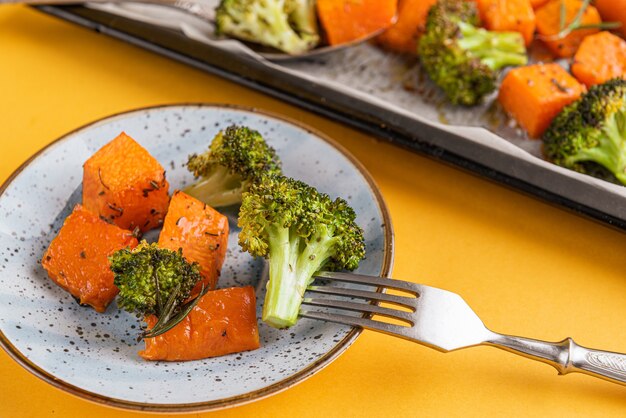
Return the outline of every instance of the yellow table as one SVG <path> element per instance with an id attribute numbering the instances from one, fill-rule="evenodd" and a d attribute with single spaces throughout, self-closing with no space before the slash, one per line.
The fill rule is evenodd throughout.
<path id="1" fill-rule="evenodd" d="M 453 290 L 461 294 L 493 330 L 554 341 L 569 336 L 590 347 L 626 352 L 626 276 L 626 235 L 380 141 L 239 86 L 109 38 L 57 20 L 21 6 L 0 6 L 0 181 L 4 180 L 31 154 L 68 131 L 100 117 L 137 107 L 168 103 L 205 101 L 253 106 L 277 112 L 310 124 L 342 143 L 367 167 L 380 187 L 390 209 L 396 233 L 396 256 L 393 276 Z M 287 391 L 261 401 L 210 415 L 227 417 L 246 416 L 268 417 L 397 416 L 624 416 L 626 412 L 626 388 L 581 375 L 556 376 L 555 369 L 487 346 L 445 354 L 405 341 L 366 331 L 346 353 L 317 375 Z M 128 417 L 140 414 L 113 410 L 74 397 L 52 387 L 28 373 L 0 350 L 0 417 Z"/>

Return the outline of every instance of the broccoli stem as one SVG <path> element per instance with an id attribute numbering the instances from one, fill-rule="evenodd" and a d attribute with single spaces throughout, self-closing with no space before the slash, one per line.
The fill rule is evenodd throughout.
<path id="1" fill-rule="evenodd" d="M 495 32 L 486 30 L 463 22 L 458 23 L 461 32 L 462 38 L 457 41 L 460 47 L 466 50 L 481 60 L 481 62 L 493 70 L 498 70 L 506 66 L 514 66 L 525 65 L 528 61 L 524 41 L 522 35 L 516 32 Z"/>
<path id="2" fill-rule="evenodd" d="M 626 107 L 613 113 L 607 120 L 598 139 L 598 146 L 591 148 L 583 149 L 576 154 L 568 157 L 568 163 L 572 164 L 577 162 L 588 161 L 593 161 L 603 166 L 613 173 L 621 183 L 626 185 Z"/>
<path id="3" fill-rule="evenodd" d="M 312 277 L 326 262 L 332 255 L 336 240 L 328 234 L 325 228 L 316 234 L 308 238 L 308 243 L 301 249 L 304 240 L 287 228 L 279 227 L 273 227 L 268 230 L 269 236 L 269 248 L 270 278 L 267 289 L 263 310 L 263 321 L 276 328 L 285 328 L 294 325 L 297 321 L 303 297 L 308 285 L 312 282 Z"/>
<path id="4" fill-rule="evenodd" d="M 323 229 L 310 237 L 306 246 L 298 258 L 297 270 L 298 272 L 298 283 L 303 283 L 302 287 L 298 289 L 303 295 L 312 280 L 313 275 L 322 268 L 329 258 L 333 256 L 337 239 L 332 237 L 326 232 L 326 228 L 321 228 Z"/>
<path id="5" fill-rule="evenodd" d="M 269 271 L 270 277 L 267 287 L 267 291 L 263 308 L 262 320 L 276 328 L 284 328 L 294 324 L 297 320 L 301 297 L 298 291 L 296 270 L 297 254 L 299 243 L 299 238 L 291 239 L 289 228 L 279 227 L 268 228 L 269 242 L 269 260 L 270 266 Z"/>
<path id="6" fill-rule="evenodd" d="M 241 202 L 242 194 L 242 180 L 240 176 L 236 174 L 231 174 L 226 167 L 220 166 L 209 175 L 203 178 L 198 182 L 184 189 L 184 192 L 214 207 L 220 207 L 235 204 Z"/>

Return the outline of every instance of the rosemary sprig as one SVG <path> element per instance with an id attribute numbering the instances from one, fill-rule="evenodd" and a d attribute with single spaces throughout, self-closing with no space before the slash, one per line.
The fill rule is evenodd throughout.
<path id="1" fill-rule="evenodd" d="M 172 315 L 176 310 L 176 295 L 179 291 L 180 285 L 173 291 L 164 308 L 163 312 L 152 329 L 144 331 L 141 336 L 141 339 L 153 338 L 162 334 L 168 331 L 174 327 L 184 319 L 199 302 L 202 297 L 208 292 L 209 288 L 203 285 L 200 292 L 194 299 L 193 299 L 181 306 L 176 315 L 172 316 Z"/>
<path id="2" fill-rule="evenodd" d="M 176 299 L 178 296 L 180 289 L 180 284 L 178 284 L 173 290 L 170 295 L 163 309 L 159 314 L 158 320 L 156 324 L 154 325 L 153 329 L 161 327 L 165 323 L 167 322 L 174 311 L 176 307 Z"/>
<path id="3" fill-rule="evenodd" d="M 566 25 L 567 11 L 566 5 L 564 1 L 560 1 L 560 18 L 559 31 L 562 31 L 565 27 Z"/>
<path id="4" fill-rule="evenodd" d="M 566 21 L 567 11 L 566 6 L 564 1 L 561 1 L 560 6 L 560 21 L 559 32 L 552 35 L 539 35 L 538 38 L 542 40 L 553 41 L 563 39 L 576 30 L 591 29 L 615 29 L 621 27 L 621 22 L 603 22 L 591 24 L 581 24 L 582 17 L 589 6 L 592 0 L 583 0 L 583 2 L 572 21 L 568 25 Z"/>

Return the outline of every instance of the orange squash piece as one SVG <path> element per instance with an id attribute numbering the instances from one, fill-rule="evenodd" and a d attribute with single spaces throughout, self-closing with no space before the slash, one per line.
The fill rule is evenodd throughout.
<path id="1" fill-rule="evenodd" d="M 325 32 L 327 40 L 330 45 L 337 45 L 358 40 L 389 27 L 395 22 L 397 9 L 397 0 L 317 0 L 316 4 L 318 17 Z"/>
<path id="2" fill-rule="evenodd" d="M 85 162 L 83 177 L 83 204 L 85 208 L 124 229 L 138 228 L 143 232 L 162 225 L 169 201 L 168 191 L 169 185 L 165 177 L 165 171 L 158 161 L 133 139 L 122 132 L 119 136 L 104 146 Z"/>
<path id="3" fill-rule="evenodd" d="M 626 0 L 595 0 L 594 4 L 601 16 L 603 21 L 608 22 L 620 22 L 621 26 L 617 31 L 621 31 L 622 35 L 626 36 Z"/>
<path id="4" fill-rule="evenodd" d="M 626 78 L 626 40 L 614 35 L 609 32 L 604 31 L 597 34 L 591 35 L 584 39 L 574 58 L 571 70 L 575 77 L 588 87 L 596 84 L 600 84 L 617 77 Z"/>
<path id="5" fill-rule="evenodd" d="M 249 286 L 240 288 L 231 288 L 209 291 L 192 310 L 186 318 L 170 330 L 156 337 L 145 339 L 145 350 L 139 352 L 140 356 L 147 360 L 155 360 L 178 361 L 195 360 L 238 352 L 258 349 L 260 345 L 256 314 L 256 305 L 254 288 Z M 146 320 L 148 328 L 152 328 L 158 319 L 151 315 Z"/>
<path id="6" fill-rule="evenodd" d="M 190 262 L 197 262 L 200 267 L 200 272 L 203 277 L 203 281 L 195 285 L 192 294 L 200 291 L 203 284 L 211 289 L 216 287 L 227 249 L 229 229 L 228 219 L 210 206 L 180 191 L 175 191 L 172 197 L 159 239 L 158 243 L 160 247 L 176 251 L 181 247 L 183 256 Z"/>
<path id="7" fill-rule="evenodd" d="M 398 14 L 396 23 L 376 38 L 377 42 L 383 47 L 400 53 L 417 54 L 417 43 L 420 37 L 425 31 L 426 19 L 431 6 L 435 4 L 438 0 L 399 0 L 398 5 Z"/>
<path id="8" fill-rule="evenodd" d="M 530 0 L 531 6 L 534 8 L 532 9 L 536 9 L 542 6 L 550 0 Z"/>
<path id="9" fill-rule="evenodd" d="M 575 30 L 565 37 L 561 39 L 554 39 L 550 38 L 560 32 L 560 13 L 562 1 L 565 5 L 566 13 L 566 27 L 572 22 L 583 5 L 582 0 L 552 0 L 535 11 L 537 30 L 542 40 L 554 55 L 561 58 L 568 58 L 573 56 L 584 38 L 599 31 L 599 29 L 594 28 Z M 596 8 L 590 4 L 585 11 L 580 22 L 583 25 L 588 25 L 601 23 L 601 18 Z"/>
<path id="10" fill-rule="evenodd" d="M 577 99 L 584 91 L 584 87 L 580 83 L 558 64 L 552 63 L 550 64 L 540 64 L 515 68 L 506 75 L 501 85 L 498 98 L 505 111 L 515 118 L 518 124 L 527 131 L 530 137 L 537 138 L 542 134 L 556 115 L 561 111 L 563 107 Z"/>
<path id="11" fill-rule="evenodd" d="M 530 0 L 477 0 L 477 4 L 479 11 L 481 20 L 483 24 L 488 30 L 501 32 L 512 31 L 521 33 L 525 40 L 525 44 L 528 45 L 532 42 L 535 30 L 535 15 Z"/>
<path id="12" fill-rule="evenodd" d="M 72 213 L 66 219 L 57 236 L 53 239 L 43 257 L 41 263 L 51 279 L 58 285 L 69 292 L 83 304 L 91 305 L 97 312 L 104 312 L 109 303 L 114 299 L 118 292 L 117 287 L 113 284 L 114 276 L 109 267 L 108 256 L 120 249 L 128 247 L 134 248 L 138 243 L 131 231 L 125 230 L 101 220 L 98 216 L 86 210 L 80 205 L 76 205 Z"/>

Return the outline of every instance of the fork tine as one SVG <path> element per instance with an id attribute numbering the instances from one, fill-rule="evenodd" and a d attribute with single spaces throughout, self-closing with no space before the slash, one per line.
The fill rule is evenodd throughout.
<path id="1" fill-rule="evenodd" d="M 332 314 L 316 311 L 309 311 L 307 312 L 300 312 L 300 317 L 325 321 L 373 330 L 392 335 L 404 337 L 405 332 L 408 327 L 400 325 L 386 323 L 360 317 L 338 314 Z"/>
<path id="2" fill-rule="evenodd" d="M 403 321 L 411 325 L 414 323 L 409 313 L 393 309 L 387 308 L 365 303 L 358 303 L 333 299 L 305 298 L 302 303 L 306 305 L 341 309 L 363 313 L 371 313 Z"/>
<path id="3" fill-rule="evenodd" d="M 383 287 L 399 290 L 406 291 L 415 295 L 419 295 L 419 285 L 407 282 L 385 278 L 348 273 L 332 272 L 323 271 L 315 275 L 317 278 L 334 280 L 338 281 L 362 284 Z"/>
<path id="4" fill-rule="evenodd" d="M 414 311 L 416 308 L 416 303 L 417 299 L 413 297 L 391 295 L 373 291 L 367 291 L 341 288 L 329 286 L 309 286 L 306 290 L 318 293 L 339 296 L 353 297 L 363 299 L 377 301 L 386 302 L 406 307 L 411 309 Z"/>

